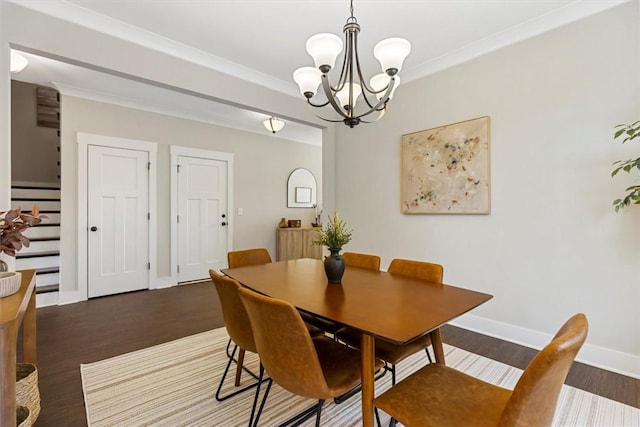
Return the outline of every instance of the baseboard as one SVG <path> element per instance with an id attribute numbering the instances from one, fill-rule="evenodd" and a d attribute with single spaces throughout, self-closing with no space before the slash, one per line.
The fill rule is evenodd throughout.
<path id="1" fill-rule="evenodd" d="M 36 308 L 40 308 L 50 306 L 54 306 L 59 304 L 59 292 L 46 292 L 48 293 L 36 294 Z"/>
<path id="2" fill-rule="evenodd" d="M 477 316 L 471 314 L 467 314 L 450 323 L 455 326 L 531 348 L 540 350 L 553 338 L 553 334 L 548 334 Z M 640 356 L 614 350 L 591 344 L 586 342 L 575 359 L 582 363 L 634 378 L 640 379 Z"/>
<path id="3" fill-rule="evenodd" d="M 155 281 L 150 289 L 160 289 L 172 287 L 177 285 L 177 282 L 175 277 L 171 276 L 165 276 L 161 277 L 156 277 Z"/>

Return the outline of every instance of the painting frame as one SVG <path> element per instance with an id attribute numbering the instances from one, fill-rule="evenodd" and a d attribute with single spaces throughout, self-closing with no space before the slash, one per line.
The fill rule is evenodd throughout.
<path id="1" fill-rule="evenodd" d="M 402 135 L 401 144 L 401 213 L 406 214 L 461 214 L 482 215 L 491 214 L 490 145 L 490 116 L 483 116 Z"/>

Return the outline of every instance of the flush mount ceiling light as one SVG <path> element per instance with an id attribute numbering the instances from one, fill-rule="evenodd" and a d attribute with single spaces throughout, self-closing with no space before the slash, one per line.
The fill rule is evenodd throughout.
<path id="1" fill-rule="evenodd" d="M 26 57 L 15 51 L 11 49 L 10 60 L 10 69 L 11 73 L 17 73 L 21 71 L 28 65 L 28 61 Z"/>
<path id="2" fill-rule="evenodd" d="M 358 56 L 358 37 L 360 27 L 353 13 L 353 0 L 350 0 L 350 15 L 343 29 L 346 46 L 342 67 L 337 83 L 333 87 L 329 82 L 328 72 L 334 67 L 337 56 L 342 52 L 343 42 L 338 36 L 328 33 L 316 34 L 307 40 L 306 49 L 314 60 L 315 67 L 301 67 L 294 72 L 293 77 L 311 107 L 320 108 L 330 105 L 339 115 L 340 119 L 329 119 L 316 114 L 321 119 L 332 122 L 342 122 L 352 128 L 362 122 L 368 123 L 381 118 L 400 81 L 398 75 L 404 60 L 410 52 L 412 46 L 408 40 L 401 38 L 390 38 L 381 41 L 374 46 L 374 56 L 380 62 L 383 73 L 373 76 L 367 84 L 363 76 Z M 321 83 L 326 100 L 315 103 L 311 101 Z M 363 120 L 362 118 L 376 112 L 380 114 L 372 120 Z M 356 103 L 360 97 L 362 101 L 357 108 Z"/>
<path id="3" fill-rule="evenodd" d="M 264 125 L 266 129 L 275 134 L 277 132 L 281 130 L 282 130 L 285 125 L 285 122 L 275 117 L 271 117 L 263 121 L 263 125 Z"/>

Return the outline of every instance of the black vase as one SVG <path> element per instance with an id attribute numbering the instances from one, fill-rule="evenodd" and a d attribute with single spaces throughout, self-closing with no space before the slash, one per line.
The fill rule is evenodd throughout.
<path id="1" fill-rule="evenodd" d="M 331 254 L 325 257 L 324 263 L 324 267 L 327 278 L 329 283 L 333 283 L 340 284 L 345 269 L 345 265 L 344 261 L 342 257 L 339 253 L 341 249 L 329 249 Z"/>

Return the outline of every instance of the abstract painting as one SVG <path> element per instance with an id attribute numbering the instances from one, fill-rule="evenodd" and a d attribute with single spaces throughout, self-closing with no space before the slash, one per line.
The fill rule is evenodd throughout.
<path id="1" fill-rule="evenodd" d="M 402 168 L 401 211 L 406 214 L 490 214 L 489 126 L 491 121 L 488 116 L 482 117 L 408 134 L 402 136 Z"/>

